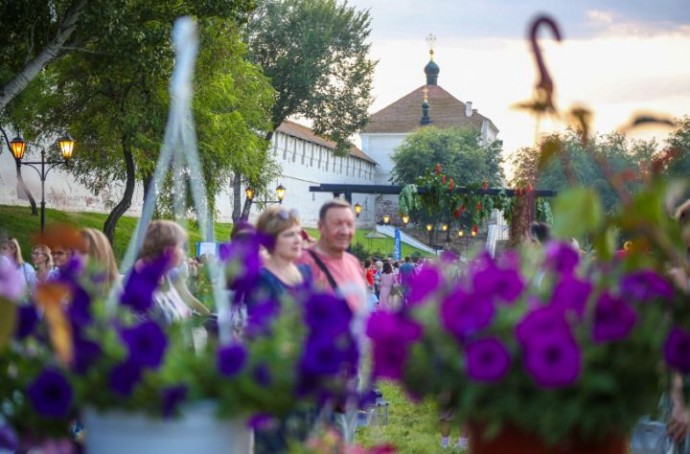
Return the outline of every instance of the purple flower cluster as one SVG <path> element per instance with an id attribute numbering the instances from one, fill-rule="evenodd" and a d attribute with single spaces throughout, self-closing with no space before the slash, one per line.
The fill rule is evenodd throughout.
<path id="1" fill-rule="evenodd" d="M 37 412 L 45 417 L 58 419 L 67 417 L 71 409 L 74 395 L 72 388 L 67 379 L 59 371 L 47 368 L 28 386 L 27 395 L 30 403 Z"/>
<path id="2" fill-rule="evenodd" d="M 246 364 L 247 358 L 247 351 L 245 347 L 239 343 L 222 347 L 218 349 L 216 359 L 216 366 L 221 375 L 227 377 L 233 377 L 240 373 Z"/>
<path id="3" fill-rule="evenodd" d="M 668 365 L 684 374 L 690 373 L 690 332 L 676 327 L 672 328 L 667 337 L 663 347 L 664 359 Z"/>
<path id="4" fill-rule="evenodd" d="M 403 313 L 395 313 L 379 311 L 372 314 L 367 322 L 366 333 L 368 337 L 372 339 L 373 347 L 373 370 L 372 374 L 374 378 L 388 378 L 396 380 L 401 378 L 406 364 L 410 346 L 422 336 L 423 328 L 419 323 L 406 317 Z"/>
<path id="5" fill-rule="evenodd" d="M 167 269 L 171 259 L 170 253 L 165 252 L 155 260 L 143 264 L 139 267 L 133 267 L 126 280 L 123 291 L 120 297 L 121 304 L 128 307 L 136 313 L 141 314 L 145 314 L 153 305 L 153 295 Z"/>
<path id="6" fill-rule="evenodd" d="M 471 379 L 482 382 L 495 382 L 501 380 L 508 372 L 510 368 L 511 358 L 507 348 L 499 339 L 492 337 L 482 339 L 470 342 L 465 346 L 466 364 L 466 372 Z"/>
<path id="7" fill-rule="evenodd" d="M 308 329 L 307 335 L 299 363 L 299 376 L 298 393 L 306 392 L 319 393 L 319 389 L 309 389 L 308 384 L 318 383 L 323 379 L 342 375 L 349 377 L 356 372 L 359 355 L 358 346 L 349 327 L 353 318 L 353 314 L 345 299 L 335 295 L 313 292 L 303 304 L 303 317 Z"/>
<path id="8" fill-rule="evenodd" d="M 12 301 L 16 301 L 20 300 L 24 293 L 24 280 L 18 268 L 5 256 L 0 256 L 0 297 Z"/>
<path id="9" fill-rule="evenodd" d="M 253 289 L 258 279 L 261 266 L 260 253 L 260 247 L 266 243 L 265 237 L 256 232 L 251 226 L 247 226 L 241 233 L 237 234 L 230 243 L 222 244 L 219 249 L 219 257 L 225 266 L 228 288 L 234 291 L 234 302 L 239 302 L 243 300 L 245 294 Z"/>
<path id="10" fill-rule="evenodd" d="M 167 347 L 167 337 L 159 325 L 152 321 L 144 321 L 134 326 L 120 329 L 120 338 L 126 347 L 128 355 L 125 361 L 116 365 L 110 370 L 109 379 L 109 386 L 112 391 L 121 396 L 129 396 L 141 379 L 145 368 L 156 369 L 162 364 Z"/>

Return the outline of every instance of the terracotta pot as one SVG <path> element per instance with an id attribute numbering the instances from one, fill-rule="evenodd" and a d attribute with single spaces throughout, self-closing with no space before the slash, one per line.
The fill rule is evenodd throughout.
<path id="1" fill-rule="evenodd" d="M 580 454 L 584 453 L 591 454 L 627 454 L 629 444 L 626 438 L 618 436 L 613 436 L 601 443 L 597 444 L 587 443 L 580 440 L 573 439 L 555 446 L 548 445 L 535 434 L 526 433 L 512 426 L 505 426 L 497 436 L 489 440 L 483 438 L 483 426 L 478 424 L 469 424 L 469 454 Z"/>

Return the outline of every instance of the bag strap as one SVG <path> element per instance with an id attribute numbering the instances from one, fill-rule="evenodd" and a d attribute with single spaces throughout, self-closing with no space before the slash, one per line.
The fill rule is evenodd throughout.
<path id="1" fill-rule="evenodd" d="M 335 280 L 326 266 L 319 256 L 311 249 L 306 249 L 307 251 L 312 257 L 317 265 L 326 276 L 329 283 L 333 290 L 337 291 L 338 286 Z"/>

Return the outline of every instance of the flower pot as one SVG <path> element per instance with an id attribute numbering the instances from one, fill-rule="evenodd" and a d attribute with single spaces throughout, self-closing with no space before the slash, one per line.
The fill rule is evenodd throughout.
<path id="1" fill-rule="evenodd" d="M 152 418 L 139 413 L 132 413 L 121 411 L 111 411 L 100 413 L 93 409 L 87 409 L 84 413 L 84 427 L 86 431 L 85 451 L 91 454 L 151 453 L 181 454 L 186 453 L 229 453 L 245 454 L 253 452 L 253 431 L 248 428 L 244 419 L 222 420 L 216 418 L 214 405 L 199 404 L 185 408 L 180 418 L 165 420 Z"/>
<path id="2" fill-rule="evenodd" d="M 524 432 L 512 426 L 505 426 L 494 438 L 488 439 L 484 438 L 483 426 L 479 424 L 469 424 L 469 454 L 580 454 L 584 453 L 593 454 L 626 454 L 628 450 L 628 441 L 622 436 L 612 436 L 600 443 L 593 444 L 574 439 L 568 440 L 555 446 L 547 444 L 534 434 Z"/>

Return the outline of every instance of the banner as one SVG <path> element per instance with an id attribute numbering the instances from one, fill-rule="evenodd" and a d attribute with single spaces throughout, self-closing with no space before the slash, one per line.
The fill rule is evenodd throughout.
<path id="1" fill-rule="evenodd" d="M 394 253 L 394 259 L 396 260 L 400 260 L 401 258 L 401 253 L 402 247 L 400 230 L 396 226 L 395 231 Z"/>

